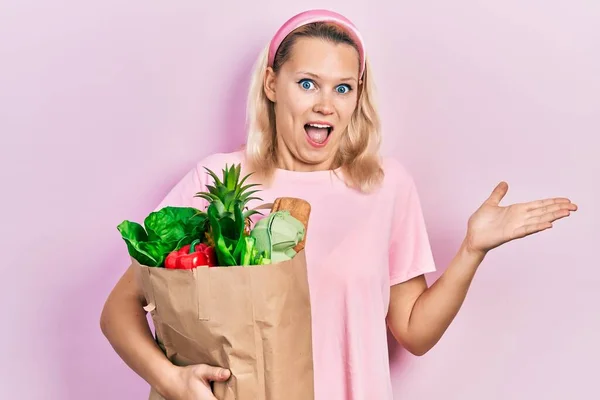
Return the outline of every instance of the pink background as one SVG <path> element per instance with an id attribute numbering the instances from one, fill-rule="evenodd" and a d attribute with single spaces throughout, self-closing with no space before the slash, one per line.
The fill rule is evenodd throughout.
<path id="1" fill-rule="evenodd" d="M 384 152 L 399 157 L 413 172 L 420 191 L 436 259 L 442 271 L 462 239 L 466 220 L 501 178 L 512 185 L 505 202 L 517 202 L 552 196 L 571 196 L 581 210 L 551 231 L 500 247 L 484 262 L 462 311 L 437 347 L 420 359 L 393 348 L 394 384 L 398 399 L 588 399 L 597 395 L 600 317 L 598 235 L 600 99 L 600 8 L 595 1 L 380 1 L 304 1 L 282 7 L 281 2 L 128 1 L 105 0 L 101 2 L 4 0 L 0 14 L 0 117 L 3 207 L 0 241 L 4 258 L 0 371 L 0 398 L 31 399 L 144 399 L 148 387 L 119 360 L 100 332 L 98 320 L 103 301 L 128 262 L 125 246 L 115 226 L 124 219 L 142 220 L 168 190 L 200 157 L 212 152 L 233 149 L 243 142 L 244 106 L 250 68 L 258 52 L 283 20 L 309 6 L 333 8 L 352 18 L 363 32 L 375 70 L 385 131 Z"/>

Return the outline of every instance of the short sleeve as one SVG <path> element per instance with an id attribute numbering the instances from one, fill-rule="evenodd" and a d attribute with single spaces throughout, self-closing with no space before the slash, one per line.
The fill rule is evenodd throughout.
<path id="1" fill-rule="evenodd" d="M 167 206 L 182 207 L 194 207 L 201 210 L 204 210 L 206 206 L 206 201 L 199 197 L 194 197 L 197 193 L 205 190 L 206 185 L 204 175 L 200 173 L 200 168 L 202 168 L 202 163 L 199 163 L 184 175 L 169 191 L 155 209 L 158 210 Z"/>
<path id="2" fill-rule="evenodd" d="M 389 257 L 390 285 L 394 285 L 426 273 L 434 272 L 436 268 L 418 193 L 413 179 L 408 175 L 400 179 L 396 191 L 393 208 L 393 213 L 389 247 Z"/>

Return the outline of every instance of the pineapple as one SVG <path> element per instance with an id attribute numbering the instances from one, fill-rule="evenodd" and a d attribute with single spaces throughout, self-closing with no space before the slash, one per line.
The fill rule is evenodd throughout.
<path id="1" fill-rule="evenodd" d="M 195 197 L 200 197 L 210 202 L 207 211 L 209 226 L 206 234 L 208 243 L 215 247 L 218 260 L 220 265 L 237 265 L 245 240 L 249 236 L 250 217 L 255 214 L 261 214 L 256 210 L 248 210 L 247 203 L 252 200 L 263 200 L 252 196 L 260 190 L 249 190 L 260 184 L 248 184 L 244 186 L 245 182 L 251 174 L 247 175 L 240 180 L 241 164 L 230 166 L 225 165 L 221 180 L 211 169 L 205 168 L 213 180 L 213 185 L 206 185 L 207 191 L 197 193 Z"/>
<path id="2" fill-rule="evenodd" d="M 245 220 L 258 211 L 247 209 L 247 203 L 252 200 L 263 200 L 257 197 L 250 197 L 260 190 L 247 191 L 260 184 L 250 184 L 243 186 L 244 182 L 253 174 L 247 174 L 240 182 L 241 164 L 236 166 L 232 165 L 230 168 L 226 165 L 222 172 L 222 180 L 212 171 L 205 167 L 205 169 L 213 179 L 214 185 L 205 185 L 209 192 L 198 192 L 195 197 L 200 197 L 206 199 L 210 204 L 214 204 L 218 211 L 220 217 L 234 217 L 234 206 L 236 202 L 240 202 L 240 206 L 242 210 L 247 210 L 242 214 Z"/>

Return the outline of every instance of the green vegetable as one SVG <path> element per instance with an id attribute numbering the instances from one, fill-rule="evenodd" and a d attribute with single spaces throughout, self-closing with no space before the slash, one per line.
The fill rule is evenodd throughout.
<path id="1" fill-rule="evenodd" d="M 206 213 L 191 207 L 174 207 L 168 206 L 149 214 L 144 221 L 144 227 L 138 223 L 126 220 L 119 224 L 117 228 L 125 241 L 130 255 L 141 264 L 154 267 L 163 267 L 166 256 L 171 252 L 191 243 L 195 239 L 203 238 L 207 228 L 208 219 Z"/>
<path id="2" fill-rule="evenodd" d="M 261 255 L 272 262 L 276 262 L 285 261 L 293 258 L 296 253 L 293 248 L 303 239 L 305 232 L 304 225 L 290 214 L 288 210 L 282 210 L 273 213 L 257 222 L 250 235 L 255 238 L 256 242 L 255 246 L 257 253 Z"/>
<path id="3" fill-rule="evenodd" d="M 240 260 L 240 265 L 244 266 L 248 266 L 253 264 L 256 256 L 255 241 L 254 237 L 249 236 L 245 236 L 240 242 L 244 243 L 241 251 Z"/>
<path id="4" fill-rule="evenodd" d="M 219 266 L 252 265 L 257 260 L 253 239 L 249 239 L 248 233 L 244 229 L 251 224 L 250 217 L 255 214 L 262 214 L 256 210 L 248 210 L 247 204 L 252 200 L 263 200 L 252 196 L 261 190 L 251 190 L 260 184 L 244 184 L 251 174 L 241 177 L 241 164 L 230 166 L 226 165 L 222 172 L 222 179 L 209 169 L 205 168 L 213 181 L 213 185 L 206 185 L 207 192 L 197 192 L 196 197 L 200 197 L 209 202 L 207 211 L 210 227 L 207 235 L 209 242 L 214 245 Z"/>
<path id="5" fill-rule="evenodd" d="M 220 220 L 219 217 L 219 212 L 215 203 L 211 203 L 208 207 L 207 212 L 210 224 L 211 232 L 211 238 L 215 245 L 215 249 L 219 266 L 232 266 L 237 265 L 236 261 L 232 253 L 232 245 L 235 241 L 233 237 L 226 241 L 223 230 L 226 233 L 232 233 L 227 229 L 222 229 L 222 226 L 229 227 L 233 222 L 229 223 L 229 217 L 225 217 Z"/>

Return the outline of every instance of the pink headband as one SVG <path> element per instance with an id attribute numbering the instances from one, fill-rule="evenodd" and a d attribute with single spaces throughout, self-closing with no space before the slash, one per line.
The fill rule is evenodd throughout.
<path id="1" fill-rule="evenodd" d="M 343 27 L 359 47 L 360 66 L 359 77 L 362 78 L 365 68 L 365 55 L 364 44 L 360 33 L 353 23 L 343 16 L 332 11 L 324 10 L 309 10 L 296 15 L 291 18 L 279 28 L 270 43 L 268 58 L 268 66 L 272 67 L 276 53 L 283 40 L 294 30 L 304 25 L 315 22 L 331 22 Z"/>

